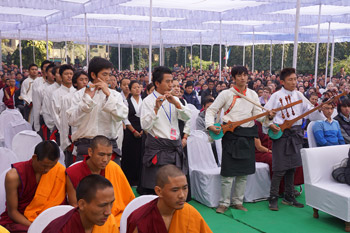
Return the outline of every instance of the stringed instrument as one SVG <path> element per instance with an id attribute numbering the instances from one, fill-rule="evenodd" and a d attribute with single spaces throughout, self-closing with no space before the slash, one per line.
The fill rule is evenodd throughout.
<path id="1" fill-rule="evenodd" d="M 313 112 L 319 109 L 324 105 L 327 104 L 331 104 L 331 103 L 336 101 L 341 97 L 345 95 L 346 95 L 345 91 L 344 93 L 329 98 L 329 100 L 317 106 L 310 110 L 291 120 L 285 120 L 283 124 L 279 125 L 275 124 L 280 127 L 280 131 L 276 133 L 275 133 L 270 129 L 268 130 L 268 134 L 271 139 L 279 139 L 282 135 L 285 129 L 291 128 L 295 122 L 296 122 L 301 119 L 302 119 Z M 282 118 L 284 118 L 283 115 Z"/>
<path id="2" fill-rule="evenodd" d="M 219 134 L 215 134 L 213 131 L 209 130 L 209 134 L 213 140 L 217 140 L 223 137 L 225 133 L 229 131 L 232 132 L 236 129 L 235 128 L 243 124 L 254 120 L 265 116 L 269 114 L 268 112 L 263 112 L 263 113 L 256 115 L 240 121 L 234 122 L 229 121 L 227 124 L 223 124 L 217 123 L 213 125 L 217 126 L 221 126 L 221 130 Z M 289 108 L 298 104 L 302 103 L 302 100 L 297 100 L 299 101 L 294 102 L 278 108 L 271 110 L 274 111 L 280 111 Z"/>

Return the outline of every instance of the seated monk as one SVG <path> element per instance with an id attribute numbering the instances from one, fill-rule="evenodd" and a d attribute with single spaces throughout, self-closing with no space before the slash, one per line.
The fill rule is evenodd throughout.
<path id="1" fill-rule="evenodd" d="M 114 233 L 118 232 L 114 218 L 110 218 L 113 204 L 115 199 L 112 183 L 102 176 L 93 174 L 94 175 L 89 175 L 82 179 L 76 190 L 76 196 L 78 207 L 73 209 L 64 215 L 55 219 L 44 229 L 42 233 L 94 233 L 97 226 L 105 226 L 106 233 Z"/>
<path id="2" fill-rule="evenodd" d="M 92 139 L 90 147 L 88 151 L 89 156 L 83 161 L 72 166 L 66 169 L 67 179 L 67 186 L 68 200 L 69 204 L 75 207 L 77 206 L 76 191 L 77 186 L 83 178 L 91 174 L 97 174 L 103 176 L 111 182 L 114 188 L 114 194 L 117 201 L 113 203 L 112 214 L 117 224 L 118 231 L 119 233 L 119 229 L 121 216 L 127 204 L 135 198 L 131 188 L 120 166 L 113 161 L 111 159 L 113 152 L 113 146 L 110 140 L 104 136 L 97 136 Z M 96 227 L 95 232 L 97 232 L 97 228 L 100 228 L 100 232 L 106 232 L 104 226 Z"/>
<path id="3" fill-rule="evenodd" d="M 26 232 L 31 224 L 38 215 L 45 210 L 51 207 L 59 205 L 64 202 L 66 193 L 65 185 L 66 181 L 65 170 L 64 166 L 59 163 L 60 151 L 58 145 L 54 142 L 50 141 L 42 141 L 35 148 L 34 154 L 30 160 L 13 164 L 12 169 L 7 172 L 5 179 L 6 203 L 6 210 L 0 217 L 0 224 L 6 228 L 11 232 Z"/>
<path id="4" fill-rule="evenodd" d="M 212 232 L 198 211 L 186 202 L 188 191 L 188 186 L 186 177 L 179 168 L 173 165 L 166 165 L 157 170 L 155 191 L 158 196 L 156 199 L 142 206 L 134 211 L 127 219 L 127 233 L 147 233 L 151 232 L 164 233 L 185 233 L 187 232 L 202 233 Z"/>

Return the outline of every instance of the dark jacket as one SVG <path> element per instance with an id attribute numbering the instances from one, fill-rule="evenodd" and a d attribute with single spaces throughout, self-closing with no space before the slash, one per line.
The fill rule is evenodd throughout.
<path id="1" fill-rule="evenodd" d="M 200 110 L 201 108 L 201 104 L 200 104 L 195 92 L 196 91 L 192 91 L 189 95 L 185 90 L 183 97 L 187 102 L 189 104 L 193 104 L 196 108 Z"/>

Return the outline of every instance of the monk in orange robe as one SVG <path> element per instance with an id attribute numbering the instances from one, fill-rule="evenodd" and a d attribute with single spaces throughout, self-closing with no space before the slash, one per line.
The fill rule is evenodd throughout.
<path id="1" fill-rule="evenodd" d="M 119 233 L 119 229 L 121 216 L 127 204 L 135 198 L 132 190 L 120 166 L 113 161 L 111 161 L 113 150 L 113 145 L 107 137 L 103 136 L 96 136 L 92 141 L 89 149 L 88 150 L 89 157 L 78 163 L 66 169 L 67 177 L 67 186 L 68 200 L 69 204 L 75 207 L 77 206 L 76 189 L 80 181 L 85 177 L 91 174 L 97 174 L 103 176 L 111 182 L 113 186 L 116 202 L 114 202 L 112 210 L 112 215 L 115 219 L 118 231 Z M 100 228 L 100 232 L 106 232 L 104 225 L 100 227 L 95 227 L 94 233 Z"/>
<path id="2" fill-rule="evenodd" d="M 135 210 L 127 219 L 127 233 L 184 233 L 188 232 L 197 233 L 210 233 L 212 232 L 202 217 L 197 210 L 186 202 L 188 191 L 188 186 L 186 177 L 179 168 L 173 165 L 165 165 L 159 169 L 156 176 L 157 178 L 155 190 L 156 193 L 159 197 Z"/>
<path id="3" fill-rule="evenodd" d="M 111 218 L 111 212 L 114 201 L 115 201 L 114 190 L 111 182 L 102 176 L 93 174 L 82 179 L 76 190 L 76 198 L 78 201 L 78 207 L 73 209 L 64 215 L 52 221 L 43 231 L 43 233 L 95 233 L 95 229 L 99 226 L 104 226 L 106 230 L 105 232 L 112 233 L 118 232 L 114 218 Z M 111 219 L 111 221 L 107 220 Z"/>
<path id="4" fill-rule="evenodd" d="M 65 167 L 58 162 L 60 154 L 59 148 L 57 144 L 51 141 L 45 141 L 38 144 L 35 148 L 34 154 L 30 160 L 13 164 L 11 169 L 6 175 L 5 179 L 6 201 L 6 210 L 0 217 L 0 224 L 6 228 L 11 232 L 26 232 L 33 221 L 40 213 L 49 208 L 60 204 L 64 202 L 66 193 L 65 186 Z"/>

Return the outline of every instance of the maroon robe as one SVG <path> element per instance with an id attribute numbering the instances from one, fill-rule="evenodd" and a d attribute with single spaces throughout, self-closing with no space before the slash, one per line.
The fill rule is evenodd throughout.
<path id="1" fill-rule="evenodd" d="M 18 193 L 18 211 L 23 215 L 26 208 L 31 202 L 33 199 L 38 185 L 36 181 L 35 174 L 34 170 L 32 166 L 32 161 L 31 159 L 28 161 L 12 164 L 12 168 L 16 169 L 18 174 L 21 181 L 21 185 L 19 186 L 17 191 Z M 7 229 L 11 232 L 27 232 L 29 227 L 21 224 L 15 223 L 8 215 L 7 206 L 5 212 L 1 214 L 0 219 L 0 225 L 4 226 Z"/>
<path id="2" fill-rule="evenodd" d="M 43 233 L 85 233 L 84 227 L 83 227 L 80 216 L 78 208 L 74 208 L 62 216 L 57 218 L 50 223 L 49 224 L 42 232 Z"/>
<path id="3" fill-rule="evenodd" d="M 66 171 L 66 172 L 72 183 L 74 188 L 76 189 L 80 181 L 87 176 L 92 174 L 86 162 L 88 158 L 86 158 L 81 162 L 79 163 L 67 168 Z M 100 173 L 101 176 L 105 177 L 105 169 L 102 169 Z"/>

